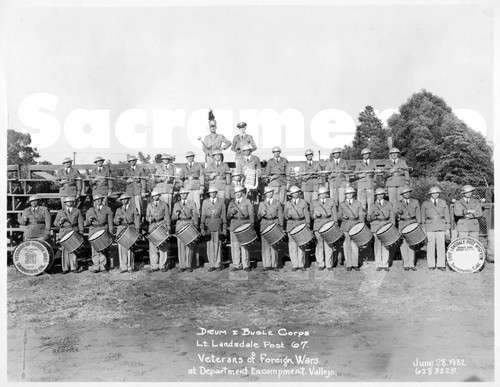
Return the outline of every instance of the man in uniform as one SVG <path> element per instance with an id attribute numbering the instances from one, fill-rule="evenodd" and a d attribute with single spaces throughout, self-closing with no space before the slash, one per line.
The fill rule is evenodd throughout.
<path id="1" fill-rule="evenodd" d="M 266 197 L 259 205 L 257 216 L 260 223 L 260 231 L 261 233 L 268 227 L 273 224 L 276 224 L 282 228 L 284 227 L 284 220 L 282 207 L 279 201 L 273 198 L 275 190 L 269 186 L 265 186 L 264 193 Z M 279 269 L 277 243 L 275 246 L 271 246 L 263 236 L 262 239 L 262 254 L 263 270 L 266 271 L 271 270 L 278 271 Z"/>
<path id="2" fill-rule="evenodd" d="M 187 199 L 195 203 L 196 207 L 199 212 L 200 208 L 200 196 L 203 192 L 205 188 L 204 168 L 203 164 L 194 161 L 195 155 L 193 151 L 188 151 L 186 154 L 187 163 L 182 166 L 180 174 L 181 181 L 181 185 L 188 194 Z"/>
<path id="3" fill-rule="evenodd" d="M 103 204 L 107 206 L 108 204 L 108 196 L 110 196 L 112 192 L 113 186 L 113 180 L 111 177 L 111 172 L 109 166 L 103 166 L 105 160 L 100 156 L 95 158 L 94 162 L 96 166 L 90 173 L 90 183 L 92 187 L 92 197 L 101 196 L 103 197 Z"/>
<path id="4" fill-rule="evenodd" d="M 340 158 L 341 152 L 342 152 L 340 148 L 334 148 L 331 152 L 333 159 L 327 163 L 326 170 L 330 172 L 328 180 L 329 182 L 330 196 L 335 202 L 337 206 L 344 201 L 345 195 L 346 183 L 348 176 L 345 171 L 347 170 L 348 166 L 346 161 Z"/>
<path id="5" fill-rule="evenodd" d="M 94 205 L 86 212 L 85 226 L 89 226 L 89 237 L 99 230 L 107 229 L 111 235 L 113 231 L 113 216 L 111 208 L 102 203 L 107 196 L 97 193 L 93 198 Z M 106 253 L 109 253 L 109 248 L 103 250 L 98 252 L 91 245 L 91 251 L 93 266 L 89 267 L 89 271 L 96 273 L 102 271 L 106 271 L 106 266 L 107 260 Z"/>
<path id="6" fill-rule="evenodd" d="M 198 230 L 199 216 L 198 208 L 194 201 L 188 199 L 191 192 L 184 187 L 180 192 L 181 199 L 174 204 L 172 215 L 172 220 L 176 222 L 176 233 L 178 233 L 182 228 L 190 223 Z M 192 272 L 193 270 L 195 244 L 186 245 L 180 238 L 177 238 L 178 253 L 180 270 L 180 272 Z"/>
<path id="7" fill-rule="evenodd" d="M 140 217 L 137 208 L 130 204 L 131 196 L 126 193 L 121 195 L 120 200 L 123 206 L 117 209 L 114 218 L 114 224 L 118 226 L 117 231 L 117 235 L 118 235 L 129 226 L 134 226 L 139 232 L 140 228 Z M 133 245 L 129 250 L 119 244 L 118 243 L 118 248 L 120 264 L 120 269 L 121 273 L 132 272 L 134 271 L 135 261 L 135 254 Z"/>
<path id="8" fill-rule="evenodd" d="M 355 270 L 359 272 L 358 251 L 359 251 L 358 247 L 350 237 L 349 230 L 357 223 L 364 222 L 364 216 L 363 207 L 361 203 L 353 198 L 355 191 L 353 187 L 347 187 L 345 190 L 346 199 L 339 204 L 338 217 L 341 221 L 340 229 L 343 231 L 345 237 L 343 247 L 345 258 L 345 264 L 347 271 Z"/>
<path id="9" fill-rule="evenodd" d="M 217 127 L 217 123 L 214 116 L 209 114 L 209 126 L 210 134 L 205 136 L 203 141 L 202 148 L 206 155 L 206 161 L 209 162 L 213 161 L 212 155 L 212 151 L 216 149 L 225 150 L 231 146 L 231 141 L 227 140 L 224 135 L 216 133 Z"/>
<path id="10" fill-rule="evenodd" d="M 374 163 L 370 160 L 371 152 L 370 148 L 364 148 L 361 153 L 363 160 L 358 162 L 355 168 L 355 172 L 357 177 L 358 189 L 358 200 L 362 203 L 364 210 L 370 213 L 374 200 Z"/>
<path id="11" fill-rule="evenodd" d="M 304 250 L 300 248 L 291 236 L 290 233 L 294 228 L 302 224 L 310 225 L 310 215 L 307 202 L 303 199 L 299 198 L 300 189 L 296 186 L 292 186 L 289 192 L 291 196 L 290 200 L 286 202 L 284 209 L 284 217 L 287 222 L 286 230 L 289 236 L 289 240 L 288 244 L 290 257 L 292 264 L 292 271 L 303 270 L 301 271 L 306 271 L 305 266 L 305 254 Z"/>
<path id="12" fill-rule="evenodd" d="M 269 179 L 269 184 L 267 185 L 274 190 L 274 198 L 283 206 L 286 201 L 286 178 L 288 166 L 288 162 L 286 158 L 280 156 L 281 152 L 281 147 L 275 146 L 272 150 L 274 157 L 268 160 L 266 167 L 265 172 Z"/>
<path id="13" fill-rule="evenodd" d="M 319 198 L 313 201 L 311 207 L 311 216 L 314 221 L 313 228 L 314 233 L 317 240 L 315 254 L 318 266 L 318 270 L 324 270 L 325 266 L 329 271 L 333 271 L 333 260 L 334 262 L 333 254 L 334 250 L 324 239 L 319 232 L 319 229 L 325 224 L 331 221 L 337 222 L 337 212 L 334 200 L 326 196 L 329 191 L 327 187 L 319 187 L 318 192 Z"/>
<path id="14" fill-rule="evenodd" d="M 229 166 L 225 162 L 221 161 L 222 157 L 222 150 L 214 150 L 212 153 L 213 161 L 208 164 L 206 170 L 207 178 L 208 176 L 209 186 L 213 186 L 217 189 L 219 198 L 223 201 L 227 199 L 229 200 L 229 192 L 228 188 L 231 183 L 230 170 Z"/>
<path id="15" fill-rule="evenodd" d="M 57 172 L 57 176 L 59 187 L 59 192 L 61 199 L 61 205 L 63 209 L 65 205 L 64 200 L 67 197 L 74 197 L 76 200 L 76 205 L 78 206 L 82 190 L 82 179 L 80 174 L 78 170 L 72 167 L 72 160 L 67 157 L 63 159 L 63 163 L 64 167 Z"/>
<path id="16" fill-rule="evenodd" d="M 417 223 L 422 224 L 420 204 L 419 204 L 418 200 L 411 198 L 412 189 L 406 184 L 401 190 L 402 199 L 397 204 L 395 209 L 398 220 L 398 228 L 400 232 L 407 226 L 412 223 Z M 403 239 L 400 249 L 403 261 L 404 268 L 405 272 L 411 270 L 416 272 L 415 261 L 415 252 L 408 244 L 404 238 Z"/>
<path id="17" fill-rule="evenodd" d="M 462 188 L 461 192 L 463 196 L 460 201 L 455 202 L 454 210 L 454 214 L 458 219 L 456 229 L 458 232 L 458 237 L 465 236 L 469 236 L 479 240 L 479 223 L 478 218 L 482 217 L 482 206 L 479 200 L 472 197 L 473 191 L 476 189 L 470 185 L 466 185 Z"/>
<path id="18" fill-rule="evenodd" d="M 65 206 L 58 212 L 54 221 L 54 226 L 66 229 L 59 234 L 60 238 L 69 232 L 76 231 L 83 235 L 84 229 L 84 224 L 83 217 L 79 209 L 74 207 L 76 199 L 73 197 L 65 197 L 64 202 Z M 63 247 L 61 247 L 62 257 L 62 266 L 63 274 L 67 273 L 71 270 L 74 274 L 80 271 L 78 267 L 77 257 L 75 253 L 70 253 Z"/>
<path id="19" fill-rule="evenodd" d="M 148 179 L 146 171 L 139 165 L 137 165 L 137 156 L 130 155 L 127 159 L 129 166 L 124 170 L 123 177 L 127 181 L 126 188 L 126 194 L 130 196 L 132 201 L 132 205 L 137 209 L 140 218 L 142 218 L 143 212 L 142 198 L 146 196 L 146 182 Z"/>
<path id="20" fill-rule="evenodd" d="M 227 219 L 230 223 L 231 254 L 233 263 L 232 271 L 240 270 L 251 271 L 249 249 L 245 246 L 241 246 L 234 232 L 237 227 L 249 223 L 254 227 L 254 209 L 252 203 L 247 199 L 242 197 L 245 189 L 243 186 L 236 186 L 234 191 L 235 199 L 229 203 L 227 213 Z"/>
<path id="21" fill-rule="evenodd" d="M 384 199 L 386 193 L 384 188 L 377 188 L 375 192 L 376 199 L 373 206 L 368 214 L 367 219 L 371 224 L 371 230 L 374 235 L 383 226 L 389 223 L 395 224 L 395 213 L 392 204 Z M 377 236 L 375 236 L 374 247 L 375 263 L 377 267 L 377 271 L 385 270 L 386 271 L 390 271 L 389 267 L 389 259 L 392 258 L 397 248 L 392 247 L 389 249 L 383 246 L 381 242 Z"/>
<path id="22" fill-rule="evenodd" d="M 243 175 L 237 173 L 233 173 L 231 176 L 231 184 L 230 184 L 228 189 L 229 195 L 229 200 L 233 200 L 235 197 L 235 193 L 236 187 L 243 187 L 244 190 L 244 188 L 241 183 L 241 178 L 242 180 Z"/>
<path id="23" fill-rule="evenodd" d="M 300 179 L 302 182 L 302 190 L 304 197 L 305 201 L 310 205 L 312 201 L 317 199 L 318 180 L 318 176 L 317 174 L 320 170 L 319 163 L 312 160 L 315 153 L 310 149 L 305 150 L 306 161 L 301 164 L 299 170 L 300 175 Z"/>
<path id="24" fill-rule="evenodd" d="M 389 168 L 389 176 L 386 181 L 386 186 L 388 190 L 389 200 L 392 204 L 396 205 L 399 200 L 401 199 L 400 194 L 401 188 L 405 185 L 409 185 L 409 174 L 408 167 L 406 163 L 403 159 L 399 158 L 400 150 L 397 148 L 391 148 L 389 152 L 390 153 Z"/>
<path id="25" fill-rule="evenodd" d="M 243 146 L 248 144 L 251 145 L 252 152 L 256 150 L 257 148 L 256 144 L 252 136 L 245 133 L 247 125 L 245 122 L 239 122 L 237 126 L 241 134 L 236 135 L 233 140 L 231 148 L 232 151 L 235 152 L 235 162 L 243 157 L 242 148 Z"/>
<path id="26" fill-rule="evenodd" d="M 170 225 L 171 221 L 170 216 L 170 210 L 168 204 L 160 200 L 162 193 L 155 188 L 151 194 L 151 202 L 148 204 L 146 212 L 146 219 L 149 223 L 148 233 L 151 233 L 154 229 L 160 225 L 166 228 L 167 232 L 170 233 Z M 154 272 L 160 270 L 165 273 L 168 270 L 167 265 L 167 249 L 166 242 L 157 247 L 149 240 L 149 254 L 151 267 L 150 272 Z"/>
<path id="27" fill-rule="evenodd" d="M 173 208 L 172 207 L 172 201 L 174 184 L 175 172 L 175 167 L 173 163 L 173 156 L 169 154 L 164 153 L 161 157 L 162 162 L 157 168 L 155 172 L 155 180 L 156 185 L 154 189 L 160 193 L 160 199 L 167 204 L 169 209 Z"/>
<path id="28" fill-rule="evenodd" d="M 434 270 L 436 266 L 436 249 L 437 251 L 437 266 L 439 270 L 446 271 L 445 252 L 445 238 L 450 238 L 450 217 L 448 205 L 445 200 L 438 198 L 441 191 L 438 187 L 431 187 L 428 194 L 431 197 L 423 203 L 421 207 L 421 217 L 427 237 L 427 261 L 429 270 Z"/>
<path id="29" fill-rule="evenodd" d="M 51 216 L 47 207 L 39 205 L 39 199 L 38 195 L 32 195 L 28 200 L 30 206 L 24 209 L 18 220 L 22 226 L 27 226 L 23 236 L 24 241 L 36 239 L 43 240 L 49 240 L 51 227 Z"/>
<path id="30" fill-rule="evenodd" d="M 212 266 L 208 269 L 209 272 L 222 270 L 221 251 L 222 249 L 221 236 L 226 236 L 227 231 L 226 208 L 225 202 L 223 198 L 217 197 L 218 189 L 216 186 L 210 186 L 208 190 L 209 197 L 204 200 L 201 212 L 201 230 L 203 235 L 207 235 L 211 238 L 207 242 L 207 256 L 209 261 Z"/>
<path id="31" fill-rule="evenodd" d="M 252 149 L 251 145 L 247 144 L 242 147 L 243 157 L 236 161 L 236 172 L 243 175 L 244 177 L 242 184 L 244 185 L 250 183 L 249 179 L 250 175 L 249 170 L 260 171 L 260 160 L 257 156 L 251 155 Z M 258 178 L 258 174 L 255 177 L 255 186 L 257 186 Z"/>

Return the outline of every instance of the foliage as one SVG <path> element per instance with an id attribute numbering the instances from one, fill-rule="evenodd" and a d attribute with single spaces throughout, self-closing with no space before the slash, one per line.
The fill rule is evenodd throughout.
<path id="1" fill-rule="evenodd" d="M 29 133 L 24 133 L 18 132 L 12 129 L 8 129 L 7 134 L 8 134 L 7 145 L 7 165 L 16 165 L 20 164 L 25 165 L 31 165 L 36 164 L 35 159 L 40 157 L 37 149 L 30 146 L 31 142 L 31 137 Z"/>

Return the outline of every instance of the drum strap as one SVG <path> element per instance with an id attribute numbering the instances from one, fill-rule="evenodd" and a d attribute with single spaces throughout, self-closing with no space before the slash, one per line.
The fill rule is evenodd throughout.
<path id="1" fill-rule="evenodd" d="M 375 206 L 384 216 L 384 217 L 388 219 L 389 218 L 389 214 L 386 213 L 382 207 L 381 207 L 376 203 L 375 202 Z"/>
<path id="2" fill-rule="evenodd" d="M 320 200 L 319 203 L 320 207 L 324 210 L 326 215 L 328 216 L 328 212 L 325 208 L 321 202 Z M 331 215 L 330 216 L 331 218 Z"/>
<path id="3" fill-rule="evenodd" d="M 290 200 L 290 203 L 297 215 L 297 218 L 301 218 L 301 217 L 298 210 L 294 204 L 293 202 L 293 198 L 291 202 Z"/>
<path id="4" fill-rule="evenodd" d="M 352 214 L 353 218 L 357 218 L 356 216 L 350 207 L 351 206 L 346 205 L 345 203 L 341 203 L 341 206 L 343 206 L 343 208 L 347 210 Z"/>

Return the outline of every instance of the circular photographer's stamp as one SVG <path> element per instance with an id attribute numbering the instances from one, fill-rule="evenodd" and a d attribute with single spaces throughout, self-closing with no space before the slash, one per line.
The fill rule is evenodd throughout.
<path id="1" fill-rule="evenodd" d="M 448 264 L 454 271 L 462 273 L 474 273 L 481 269 L 485 262 L 486 256 L 486 252 L 481 242 L 474 238 L 470 237 L 458 237 L 451 242 L 448 248 L 446 256 Z"/>

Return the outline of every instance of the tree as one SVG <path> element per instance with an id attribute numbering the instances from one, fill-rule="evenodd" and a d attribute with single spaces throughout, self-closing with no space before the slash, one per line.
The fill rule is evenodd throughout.
<path id="1" fill-rule="evenodd" d="M 35 159 L 40 157 L 35 146 L 35 148 L 30 147 L 31 142 L 31 138 L 30 134 L 21 133 L 16 131 L 12 129 L 8 129 L 8 138 L 7 161 L 8 165 L 20 164 L 25 165 L 32 165 L 36 164 Z"/>
<path id="2" fill-rule="evenodd" d="M 395 146 L 401 149 L 402 155 L 413 169 L 412 176 L 417 178 L 434 176 L 441 181 L 450 181 L 459 184 L 485 185 L 493 183 L 493 173 L 492 150 L 483 135 L 474 131 L 454 115 L 451 109 L 442 98 L 437 96 L 426 90 L 415 93 L 399 108 L 399 112 L 390 117 L 388 124 Z"/>
<path id="3" fill-rule="evenodd" d="M 149 155 L 144 155 L 140 150 L 138 153 L 138 159 L 139 159 L 141 163 L 148 164 L 150 162 L 151 158 L 151 156 Z"/>
<path id="4" fill-rule="evenodd" d="M 163 154 L 160 153 L 156 154 L 156 155 L 154 159 L 154 162 L 158 164 L 162 163 L 162 158 L 161 160 L 162 155 Z"/>

